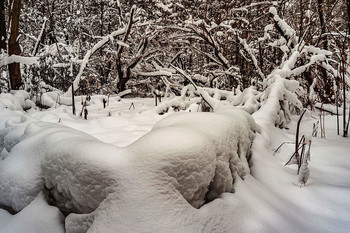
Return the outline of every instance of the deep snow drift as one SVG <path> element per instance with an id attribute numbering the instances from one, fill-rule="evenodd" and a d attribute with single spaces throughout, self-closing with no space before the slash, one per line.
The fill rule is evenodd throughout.
<path id="1" fill-rule="evenodd" d="M 293 145 L 286 145 L 273 157 L 271 148 L 276 149 L 282 141 L 294 141 L 295 119 L 288 130 L 281 130 L 263 124 L 264 136 L 256 132 L 250 163 L 252 167 L 248 167 L 250 143 L 257 129 L 250 116 L 239 110 L 219 111 L 215 113 L 176 113 L 160 116 L 151 111 L 154 101 L 138 99 L 111 100 L 110 106 L 103 110 L 100 99 L 93 99 L 89 108 L 89 120 L 85 120 L 72 116 L 70 108 L 62 106 L 44 111 L 30 110 L 26 113 L 20 110 L 26 96 L 11 102 L 13 110 L 1 109 L 0 116 L 0 193 L 0 203 L 21 212 L 13 216 L 0 209 L 0 232 L 63 232 L 64 227 L 67 232 L 258 232 L 347 232 L 350 226 L 349 181 L 349 139 L 336 136 L 334 118 L 326 118 L 327 139 L 313 138 L 311 150 L 310 179 L 305 187 L 300 188 L 295 165 L 283 166 L 293 153 Z M 311 134 L 313 124 L 316 120 L 309 115 L 303 121 L 302 134 Z M 57 208 L 47 203 L 57 206 L 66 214 L 75 211 L 64 218 Z M 137 110 L 129 109 L 133 102 Z M 214 200 L 198 208 L 205 201 Z M 39 193 L 45 185 L 44 195 Z"/>

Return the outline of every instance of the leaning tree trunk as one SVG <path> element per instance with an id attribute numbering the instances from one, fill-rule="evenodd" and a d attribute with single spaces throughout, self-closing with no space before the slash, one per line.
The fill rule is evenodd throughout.
<path id="1" fill-rule="evenodd" d="M 11 12 L 11 30 L 10 37 L 8 43 L 8 51 L 9 55 L 20 55 L 21 51 L 17 40 L 19 33 L 19 20 L 21 5 L 21 0 L 13 0 L 13 2 Z M 20 68 L 20 64 L 18 63 L 10 63 L 9 66 L 10 81 L 11 89 L 14 90 L 18 90 L 19 88 L 22 84 Z"/>
<path id="2" fill-rule="evenodd" d="M 5 0 L 0 0 L 0 50 L 1 52 L 1 48 L 2 49 L 6 51 L 6 46 L 7 48 L 6 41 L 7 36 L 6 34 L 6 30 L 5 13 Z"/>

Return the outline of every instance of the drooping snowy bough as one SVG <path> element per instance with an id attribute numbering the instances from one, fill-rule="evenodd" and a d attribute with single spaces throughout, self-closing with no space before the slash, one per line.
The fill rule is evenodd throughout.
<path id="1" fill-rule="evenodd" d="M 212 101 L 215 111 L 211 113 L 181 113 L 171 115 L 158 122 L 150 132 L 129 146 L 120 148 L 102 142 L 84 133 L 57 124 L 47 123 L 29 119 L 21 112 L 13 112 L 3 108 L 1 112 L 0 149 L 0 204 L 19 211 L 28 206 L 44 189 L 48 202 L 58 207 L 63 213 L 68 214 L 66 221 L 66 232 L 141 232 L 145 226 L 149 232 L 164 232 L 172 226 L 180 232 L 203 232 L 199 229 L 192 229 L 191 220 L 202 221 L 197 209 L 205 203 L 213 200 L 224 192 L 233 192 L 235 179 L 243 179 L 249 170 L 250 149 L 255 132 L 259 130 L 252 117 L 246 112 L 225 104 Z M 178 224 L 172 223 L 175 217 L 184 222 L 183 229 L 178 229 Z"/>

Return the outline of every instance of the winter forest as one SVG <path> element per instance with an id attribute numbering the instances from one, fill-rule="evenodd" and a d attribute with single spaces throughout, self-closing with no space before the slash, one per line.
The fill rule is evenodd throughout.
<path id="1" fill-rule="evenodd" d="M 350 119 L 350 0 L 142 0 L 0 0 L 0 233 L 205 233 L 305 233 L 345 233 L 350 231 L 350 147 L 348 135 Z"/>

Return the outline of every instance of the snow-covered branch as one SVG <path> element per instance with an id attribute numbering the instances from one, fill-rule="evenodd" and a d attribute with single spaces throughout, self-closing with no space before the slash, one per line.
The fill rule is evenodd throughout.
<path id="1" fill-rule="evenodd" d="M 2 59 L 0 59 L 0 67 L 5 66 L 9 64 L 15 63 L 19 63 L 28 65 L 39 64 L 39 60 L 38 62 L 39 57 L 28 57 L 17 55 L 15 55 L 7 56 L 7 54 L 3 54 L 2 57 Z"/>
<path id="2" fill-rule="evenodd" d="M 229 62 L 222 53 L 221 49 L 218 43 L 213 37 L 208 30 L 205 24 L 206 23 L 201 22 L 198 27 L 196 24 L 193 24 L 189 27 L 193 30 L 192 31 L 196 33 L 196 35 L 203 39 L 206 42 L 213 48 L 213 51 L 216 57 L 215 61 L 218 62 L 219 60 L 219 64 L 223 66 L 223 67 L 227 69 L 230 67 L 230 63 Z M 209 56 L 209 58 L 213 59 L 212 56 Z"/>
<path id="3" fill-rule="evenodd" d="M 256 68 L 259 75 L 262 81 L 263 80 L 265 79 L 265 76 L 262 71 L 259 65 L 258 66 L 258 62 L 256 58 L 256 57 L 253 52 L 249 45 L 247 44 L 246 40 L 241 38 L 238 36 L 239 41 L 242 45 L 245 51 L 248 53 L 252 60 L 255 68 Z"/>
<path id="4" fill-rule="evenodd" d="M 81 79 L 83 79 L 83 74 L 84 70 L 88 63 L 91 56 L 99 49 L 107 43 L 109 42 L 111 37 L 113 37 L 124 34 L 125 32 L 125 28 L 112 32 L 112 33 L 106 36 L 105 36 L 89 50 L 86 53 L 80 66 L 79 72 L 76 77 L 74 81 L 73 80 L 74 91 L 78 89 Z M 65 96 L 71 96 L 72 90 L 71 91 L 72 86 L 70 86 L 70 88 L 66 91 Z"/>
<path id="5" fill-rule="evenodd" d="M 43 22 L 41 30 L 36 42 L 33 50 L 32 54 L 34 57 L 37 53 L 41 39 L 45 30 L 46 25 L 47 21 L 48 21 L 46 17 L 44 17 L 44 22 Z"/>
<path id="6" fill-rule="evenodd" d="M 294 47 L 298 40 L 296 36 L 296 34 L 295 30 L 288 25 L 287 22 L 278 15 L 277 10 L 275 7 L 271 7 L 269 10 L 269 12 L 273 15 L 273 19 L 275 23 L 275 27 L 286 40 L 291 43 L 291 46 Z"/>

